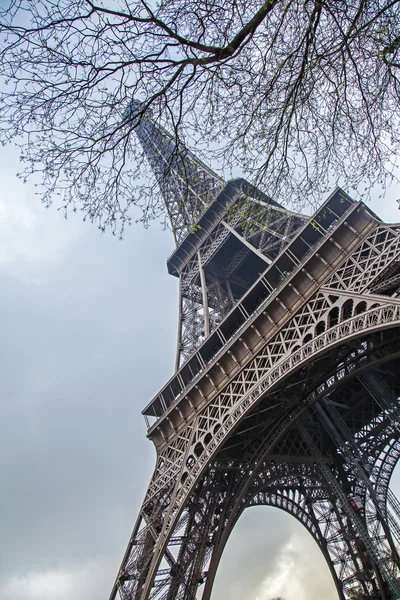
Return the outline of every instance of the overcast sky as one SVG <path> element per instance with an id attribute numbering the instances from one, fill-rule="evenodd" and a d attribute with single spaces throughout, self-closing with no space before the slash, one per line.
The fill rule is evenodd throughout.
<path id="1" fill-rule="evenodd" d="M 123 243 L 74 217 L 66 222 L 56 210 L 43 210 L 30 185 L 23 185 L 13 175 L 18 169 L 18 156 L 8 148 L 0 152 L 1 187 L 0 192 L 1 365 L 0 452 L 1 484 L 0 504 L 1 534 L 0 563 L 0 600 L 107 600 L 153 468 L 155 452 L 145 436 L 145 425 L 139 412 L 172 374 L 175 356 L 177 301 L 177 280 L 167 275 L 165 262 L 173 247 L 171 234 L 155 225 L 146 231 L 138 225 L 128 229 Z M 213 600 L 266 600 L 278 594 L 289 600 L 332 600 L 336 597 L 329 573 L 312 539 L 293 518 L 273 508 L 252 508 L 242 518 L 227 545 L 214 588 Z M 386 204 L 376 202 L 373 208 L 385 219 L 400 220 L 394 199 L 400 196 L 400 190 L 392 189 Z"/>

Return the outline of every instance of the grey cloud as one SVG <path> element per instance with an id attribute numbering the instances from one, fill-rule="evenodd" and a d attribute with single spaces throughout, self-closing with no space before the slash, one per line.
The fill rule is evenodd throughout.
<path id="1" fill-rule="evenodd" d="M 172 236 L 155 225 L 145 232 L 139 225 L 128 230 L 123 244 L 74 218 L 65 222 L 57 212 L 40 210 L 31 189 L 10 180 L 7 172 L 18 169 L 5 154 L 0 174 L 8 184 L 0 190 L 0 303 L 1 325 L 0 348 L 1 363 L 0 448 L 1 489 L 0 500 L 0 597 L 9 600 L 107 599 L 154 465 L 154 451 L 147 439 L 140 411 L 172 374 L 176 339 L 177 281 L 166 273 L 165 260 L 172 248 Z M 292 599 L 307 593 L 307 600 L 319 600 L 322 590 L 333 589 L 326 566 L 321 567 L 321 581 L 312 582 L 307 561 L 313 542 L 300 525 L 281 513 L 268 509 L 253 509 L 239 521 L 223 557 L 212 598 L 228 600 L 270 600 L 263 587 L 265 581 L 275 581 L 281 571 L 285 552 L 290 554 L 295 574 Z M 397 221 L 396 206 L 390 212 Z M 304 556 L 299 550 L 304 542 Z"/>
<path id="2" fill-rule="evenodd" d="M 63 249 L 53 268 L 41 270 L 40 257 L 34 263 L 35 283 L 30 278 L 27 264 L 13 277 L 9 263 L 0 278 L 0 308 L 2 316 L 1 357 L 0 459 L 2 478 L 0 509 L 2 540 L 0 551 L 0 597 L 15 597 L 16 586 L 27 593 L 21 597 L 34 599 L 37 589 L 54 585 L 68 573 L 75 583 L 71 590 L 82 593 L 85 586 L 85 598 L 107 597 L 153 466 L 155 452 L 145 438 L 145 426 L 139 411 L 171 374 L 176 331 L 176 283 L 167 274 L 163 258 L 171 251 L 171 238 L 157 227 L 144 231 L 139 227 L 123 244 L 109 236 L 100 236 L 94 228 L 83 232 L 79 221 L 58 218 L 57 228 L 77 228 L 78 232 Z M 24 228 L 14 227 L 13 236 L 23 236 L 19 243 L 24 244 Z M 54 592 L 52 599 L 64 598 L 63 592 Z M 53 249 L 50 244 L 49 252 L 58 252 L 56 235 Z M 101 577 L 96 575 L 100 563 Z"/>

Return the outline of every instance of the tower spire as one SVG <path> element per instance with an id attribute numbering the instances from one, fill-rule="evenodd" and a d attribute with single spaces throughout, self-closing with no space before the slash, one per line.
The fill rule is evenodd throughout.
<path id="1" fill-rule="evenodd" d="M 192 152 L 176 143 L 170 133 L 151 118 L 151 112 L 147 109 L 145 114 L 141 114 L 135 127 L 135 131 L 157 180 L 169 217 L 177 246 L 193 228 L 199 219 L 221 190 L 225 184 L 224 180 L 208 167 L 201 162 Z M 141 102 L 135 99 L 131 103 L 124 116 L 126 120 L 133 120 L 140 112 L 143 106 Z"/>

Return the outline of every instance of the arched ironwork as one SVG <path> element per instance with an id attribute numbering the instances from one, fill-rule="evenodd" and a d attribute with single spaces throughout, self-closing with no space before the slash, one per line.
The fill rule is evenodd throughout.
<path id="1" fill-rule="evenodd" d="M 259 496 L 296 516 L 317 540 L 331 568 L 341 599 L 356 585 L 365 594 L 380 594 L 380 598 L 400 597 L 400 585 L 385 553 L 393 547 L 388 528 L 392 514 L 386 507 L 390 467 L 397 461 L 394 428 L 397 403 L 386 394 L 378 380 L 371 380 L 370 369 L 389 368 L 400 356 L 400 226 L 383 224 L 364 204 L 355 202 L 341 190 L 336 190 L 310 220 L 292 214 L 242 180 L 225 185 L 191 155 L 185 155 L 195 173 L 204 172 L 205 188 L 194 188 L 190 206 L 200 202 L 203 190 L 206 197 L 196 223 L 183 220 L 177 248 L 167 263 L 171 273 L 180 279 L 181 312 L 178 355 L 186 361 L 177 363 L 177 372 L 143 412 L 150 420 L 148 434 L 157 448 L 157 463 L 111 595 L 126 600 L 188 600 L 196 597 L 198 587 L 204 583 L 202 600 L 208 600 L 218 561 L 230 532 L 246 505 Z M 151 119 L 144 117 L 146 151 L 155 171 L 172 152 L 167 133 L 159 129 L 153 138 Z M 271 478 L 278 465 L 288 471 L 275 490 L 261 489 L 262 469 L 268 467 Z M 172 197 L 174 167 L 161 193 L 179 210 L 180 196 Z M 297 459 L 299 473 L 314 467 L 320 474 L 313 479 L 289 473 Z M 250 221 L 254 223 L 254 235 L 248 233 Z"/>

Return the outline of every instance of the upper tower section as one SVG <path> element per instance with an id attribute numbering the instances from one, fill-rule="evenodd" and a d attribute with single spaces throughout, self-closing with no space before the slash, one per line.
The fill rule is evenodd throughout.
<path id="1" fill-rule="evenodd" d="M 186 362 L 198 348 L 230 313 L 259 277 L 284 249 L 300 227 L 307 221 L 306 217 L 288 210 L 242 179 L 226 182 L 206 166 L 184 147 L 177 144 L 166 130 L 154 122 L 150 112 L 135 99 L 130 105 L 124 117 L 136 132 L 155 175 L 172 225 L 177 247 L 168 260 L 168 271 L 180 281 L 177 355 L 176 368 Z"/>
<path id="2" fill-rule="evenodd" d="M 125 113 L 124 119 L 132 121 L 137 119 L 135 130 L 146 156 L 155 175 L 168 213 L 177 246 L 192 230 L 206 210 L 219 194 L 225 184 L 224 180 L 205 165 L 182 145 L 177 145 L 170 134 L 161 126 L 155 123 L 151 116 L 151 112 L 147 109 L 145 114 L 141 113 L 142 103 L 134 98 Z"/>

